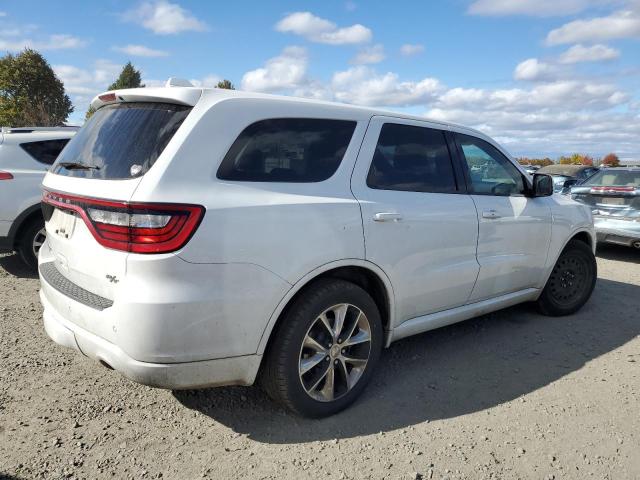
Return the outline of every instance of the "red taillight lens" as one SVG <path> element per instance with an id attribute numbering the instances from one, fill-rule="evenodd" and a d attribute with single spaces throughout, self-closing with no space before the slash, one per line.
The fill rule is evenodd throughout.
<path id="1" fill-rule="evenodd" d="M 0 171 L 0 180 L 10 180 L 14 178 L 12 174 L 8 172 L 6 172 Z"/>
<path id="2" fill-rule="evenodd" d="M 196 230 L 204 214 L 205 208 L 197 205 L 142 203 L 133 203 L 101 200 L 44 191 L 43 202 L 59 208 L 74 211 L 81 216 L 96 240 L 102 245 L 109 248 L 137 253 L 168 253 L 182 248 L 188 241 Z"/>
<path id="3" fill-rule="evenodd" d="M 610 193 L 614 194 L 617 193 L 634 192 L 636 187 L 630 186 L 595 186 L 591 188 L 591 193 Z"/>

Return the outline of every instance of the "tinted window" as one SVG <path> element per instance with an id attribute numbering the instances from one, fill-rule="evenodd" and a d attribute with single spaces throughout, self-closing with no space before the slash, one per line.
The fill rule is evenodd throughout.
<path id="1" fill-rule="evenodd" d="M 66 144 L 68 143 L 69 139 L 58 139 L 54 140 L 49 140 L 23 143 L 19 145 L 32 157 L 39 162 L 50 165 L 54 163 L 56 159 Z"/>
<path id="2" fill-rule="evenodd" d="M 524 177 L 513 163 L 493 146 L 487 142 L 478 138 L 466 135 L 456 134 L 457 138 L 467 164 L 470 183 L 469 188 L 470 193 L 501 196 L 520 195 L 525 193 Z"/>
<path id="3" fill-rule="evenodd" d="M 97 110 L 89 120 L 72 139 L 54 166 L 55 173 L 68 176 L 103 179 L 126 179 L 143 175 L 155 162 L 190 111 L 190 107 L 169 104 L 153 103 L 119 103 L 105 106 Z M 63 167 L 62 163 L 79 163 L 98 167 L 89 169 L 71 168 Z"/>
<path id="4" fill-rule="evenodd" d="M 371 188 L 378 189 L 423 192 L 448 193 L 456 191 L 456 184 L 452 165 L 444 133 L 437 130 L 421 127 L 387 123 L 382 127 L 367 179 L 367 185 Z"/>
<path id="5" fill-rule="evenodd" d="M 632 186 L 640 189 L 640 170 L 624 170 L 604 169 L 601 170 L 586 181 L 583 185 L 596 186 Z"/>
<path id="6" fill-rule="evenodd" d="M 346 151 L 356 125 L 354 121 L 290 118 L 288 119 L 272 119 L 256 122 L 245 129 L 234 142 L 221 164 L 217 174 L 218 179 L 257 182 L 319 182 L 327 179 L 336 171 Z"/>

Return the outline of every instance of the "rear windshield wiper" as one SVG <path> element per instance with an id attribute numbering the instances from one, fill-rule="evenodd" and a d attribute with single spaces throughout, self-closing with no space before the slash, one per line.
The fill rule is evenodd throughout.
<path id="1" fill-rule="evenodd" d="M 90 165 L 79 162 L 62 162 L 57 165 L 61 167 L 65 168 L 69 170 L 100 170 L 100 167 L 95 165 Z"/>

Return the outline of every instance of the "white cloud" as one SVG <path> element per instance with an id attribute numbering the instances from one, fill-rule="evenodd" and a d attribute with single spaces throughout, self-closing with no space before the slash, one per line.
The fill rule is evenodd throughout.
<path id="1" fill-rule="evenodd" d="M 13 51 L 19 51 L 27 48 L 42 51 L 69 49 L 79 48 L 85 46 L 87 42 L 75 36 L 66 34 L 54 34 L 42 39 L 33 39 L 27 38 L 17 39 L 12 39 L 0 38 L 0 50 Z"/>
<path id="2" fill-rule="evenodd" d="M 150 48 L 143 45 L 138 45 L 131 44 L 121 47 L 113 47 L 114 50 L 124 53 L 131 56 L 148 57 L 165 57 L 169 55 L 169 53 L 165 51 Z"/>
<path id="3" fill-rule="evenodd" d="M 602 44 L 598 44 L 591 46 L 585 46 L 581 44 L 577 44 L 570 48 L 559 57 L 559 63 L 572 64 L 584 62 L 593 62 L 613 60 L 619 58 L 620 52 L 615 49 Z"/>
<path id="4" fill-rule="evenodd" d="M 557 72 L 556 68 L 552 65 L 548 63 L 542 62 L 535 58 L 531 58 L 519 63 L 514 70 L 514 79 L 518 80 L 533 81 L 546 81 L 556 78 Z"/>
<path id="5" fill-rule="evenodd" d="M 369 67 L 357 66 L 341 72 L 337 72 L 332 76 L 331 87 L 335 99 L 339 101 L 361 105 L 376 106 L 407 106 L 425 104 L 435 99 L 438 93 L 442 90 L 442 86 L 438 80 L 433 78 L 426 78 L 417 82 L 411 81 L 401 81 L 396 73 L 388 72 L 384 74 L 378 74 Z"/>
<path id="6" fill-rule="evenodd" d="M 203 22 L 195 17 L 192 13 L 177 4 L 168 2 L 167 0 L 145 1 L 140 6 L 125 13 L 122 17 L 127 21 L 137 23 L 157 34 L 162 35 L 166 35 L 175 34 L 186 31 L 204 31 L 208 29 L 207 25 Z"/>
<path id="7" fill-rule="evenodd" d="M 411 56 L 419 54 L 423 52 L 425 47 L 421 44 L 405 44 L 400 47 L 400 51 L 401 55 L 406 56 Z"/>
<path id="8" fill-rule="evenodd" d="M 291 89 L 303 86 L 307 81 L 306 75 L 308 60 L 306 50 L 301 47 L 291 46 L 285 48 L 281 54 L 266 61 L 264 67 L 259 68 L 245 73 L 241 81 L 242 89 L 251 91 L 268 92 L 281 91 L 287 89 Z"/>
<path id="9" fill-rule="evenodd" d="M 7 15 L 7 13 L 2 11 L 0 11 L 0 17 L 6 17 Z"/>
<path id="10" fill-rule="evenodd" d="M 549 32 L 546 38 L 547 45 L 554 45 L 583 42 L 592 42 L 623 38 L 631 38 L 640 37 L 640 8 L 635 10 L 623 10 L 614 12 L 608 16 L 592 18 L 585 20 L 577 20 L 567 23 L 560 27 Z"/>
<path id="11" fill-rule="evenodd" d="M 360 24 L 356 24 L 346 27 L 338 28 L 336 24 L 328 20 L 316 16 L 309 12 L 296 12 L 286 16 L 276 24 L 275 29 L 280 32 L 287 33 L 292 33 L 303 37 L 312 42 L 336 45 L 365 43 L 371 40 L 372 36 L 371 30 Z"/>
<path id="12" fill-rule="evenodd" d="M 468 7 L 468 13 L 476 15 L 496 16 L 517 15 L 543 16 L 559 16 L 578 13 L 592 6 L 596 6 L 605 3 L 609 3 L 605 0 L 476 0 Z"/>
<path id="13" fill-rule="evenodd" d="M 373 64 L 381 62 L 385 59 L 384 47 L 380 44 L 369 47 L 367 47 L 359 51 L 356 56 L 352 59 L 351 63 L 356 64 Z"/>

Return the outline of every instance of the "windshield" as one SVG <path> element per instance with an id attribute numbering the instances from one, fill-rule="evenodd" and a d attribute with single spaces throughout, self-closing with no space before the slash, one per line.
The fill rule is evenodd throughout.
<path id="1" fill-rule="evenodd" d="M 590 186 L 632 186 L 637 188 L 640 187 L 640 170 L 631 171 L 629 170 L 608 170 L 604 169 L 597 173 L 587 180 L 583 185 Z"/>
<path id="2" fill-rule="evenodd" d="M 52 169 L 54 173 L 67 176 L 100 179 L 127 179 L 144 175 L 151 167 L 162 152 L 190 111 L 191 107 L 159 103 L 120 103 L 105 106 L 97 110 L 61 153 Z"/>

